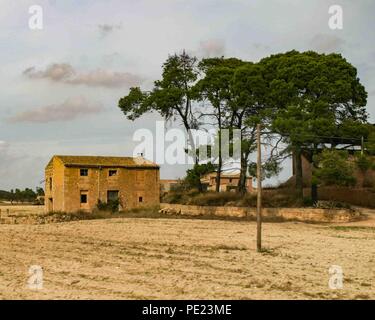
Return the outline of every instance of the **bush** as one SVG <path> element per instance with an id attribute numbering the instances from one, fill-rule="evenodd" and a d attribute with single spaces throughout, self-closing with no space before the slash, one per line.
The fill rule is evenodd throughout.
<path id="1" fill-rule="evenodd" d="M 366 188 L 374 188 L 375 186 L 375 184 L 373 180 L 370 176 L 365 176 L 363 182 L 363 187 Z"/>
<path id="2" fill-rule="evenodd" d="M 238 201 L 241 197 L 239 194 L 232 192 L 208 192 L 206 193 L 202 193 L 190 199 L 187 204 L 203 206 L 223 206 L 230 202 Z"/>
<path id="3" fill-rule="evenodd" d="M 359 169 L 364 173 L 372 167 L 373 163 L 371 158 L 364 155 L 358 155 L 356 160 L 356 164 Z"/>
<path id="4" fill-rule="evenodd" d="M 101 211 L 109 211 L 114 213 L 119 211 L 119 200 L 110 200 L 107 202 L 103 202 L 100 200 L 98 200 L 97 207 L 98 210 Z"/>
<path id="5" fill-rule="evenodd" d="M 303 206 L 306 207 L 310 207 L 314 205 L 313 201 L 311 197 L 304 197 L 303 200 Z"/>
<path id="6" fill-rule="evenodd" d="M 187 201 L 186 196 L 184 193 L 185 192 L 175 191 L 170 191 L 162 196 L 161 198 L 161 202 L 169 203 L 174 204 L 183 204 Z"/>
<path id="7" fill-rule="evenodd" d="M 191 205 L 208 206 L 227 206 L 250 207 L 256 207 L 257 203 L 257 197 L 256 193 L 250 193 L 243 195 L 239 193 L 231 192 L 210 192 L 200 193 L 196 191 L 184 192 L 171 192 L 162 198 L 162 202 L 177 204 Z M 311 206 L 311 202 L 307 199 L 301 201 L 293 188 L 278 188 L 276 189 L 264 190 L 262 196 L 262 203 L 264 207 L 290 207 Z"/>
<path id="8" fill-rule="evenodd" d="M 329 185 L 342 186 L 355 186 L 356 180 L 353 174 L 353 168 L 349 160 L 347 151 L 329 150 L 323 150 L 322 152 L 314 157 L 314 162 L 318 164 L 318 168 L 315 169 L 314 174 L 314 179 L 324 185 L 331 186 Z"/>
<path id="9" fill-rule="evenodd" d="M 304 206 L 303 200 L 299 198 L 294 188 L 280 188 L 280 189 L 265 191 L 262 198 L 263 206 L 268 207 L 299 207 Z"/>
<path id="10" fill-rule="evenodd" d="M 321 201 L 321 200 L 316 203 L 316 207 L 318 208 L 325 209 L 351 209 L 351 208 L 350 204 L 345 203 L 337 201 Z"/>

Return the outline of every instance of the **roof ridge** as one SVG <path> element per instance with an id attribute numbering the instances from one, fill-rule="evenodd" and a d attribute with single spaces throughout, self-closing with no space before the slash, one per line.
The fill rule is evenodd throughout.
<path id="1" fill-rule="evenodd" d="M 159 167 L 157 164 L 149 160 L 140 157 L 122 156 L 93 155 L 89 156 L 81 155 L 55 155 L 51 158 L 59 159 L 64 165 L 79 165 L 86 166 L 84 165 L 97 166 L 128 166 L 135 167 L 139 166 L 150 167 Z"/>
<path id="2" fill-rule="evenodd" d="M 106 158 L 104 157 L 111 158 L 136 158 L 138 157 L 126 156 L 115 156 L 99 155 L 54 155 L 54 157 L 85 157 L 101 157 Z"/>

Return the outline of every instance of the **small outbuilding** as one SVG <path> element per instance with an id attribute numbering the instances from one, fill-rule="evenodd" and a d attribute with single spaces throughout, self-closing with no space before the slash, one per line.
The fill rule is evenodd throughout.
<path id="1" fill-rule="evenodd" d="M 231 173 L 221 173 L 220 182 L 220 192 L 232 191 L 236 190 L 239 182 L 240 176 L 240 172 L 233 172 Z M 212 172 L 203 176 L 200 180 L 205 190 L 210 191 L 216 191 L 216 180 L 217 172 Z M 252 177 L 247 176 L 246 179 L 246 188 L 249 193 L 253 192 Z"/>

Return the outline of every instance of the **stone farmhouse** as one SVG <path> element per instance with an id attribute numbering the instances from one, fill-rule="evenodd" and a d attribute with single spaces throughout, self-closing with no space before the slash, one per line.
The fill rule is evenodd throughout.
<path id="1" fill-rule="evenodd" d="M 90 211 L 96 208 L 99 201 L 106 202 L 113 200 L 118 200 L 120 204 L 120 210 L 124 210 L 144 206 L 149 206 L 158 205 L 160 201 L 159 197 L 160 189 L 159 166 L 156 164 L 141 157 L 118 157 L 96 156 L 68 156 L 54 155 L 45 169 L 45 210 L 48 212 L 53 211 L 74 212 L 79 210 Z"/>
<path id="2" fill-rule="evenodd" d="M 231 191 L 235 191 L 239 182 L 240 174 L 238 173 L 221 173 L 220 184 L 220 192 Z M 205 175 L 200 179 L 204 189 L 208 191 L 215 191 L 216 185 L 216 177 L 217 173 L 216 172 L 212 172 Z M 246 180 L 246 188 L 249 193 L 253 192 L 252 179 L 252 177 L 247 177 Z"/>

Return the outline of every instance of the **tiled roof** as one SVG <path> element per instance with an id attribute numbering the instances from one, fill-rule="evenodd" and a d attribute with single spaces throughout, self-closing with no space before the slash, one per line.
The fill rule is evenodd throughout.
<path id="1" fill-rule="evenodd" d="M 60 155 L 55 155 L 54 158 L 58 158 L 66 166 L 78 166 L 113 167 L 152 167 L 156 168 L 160 167 L 157 164 L 145 159 L 141 157 L 125 157 L 103 156 L 82 156 Z"/>

